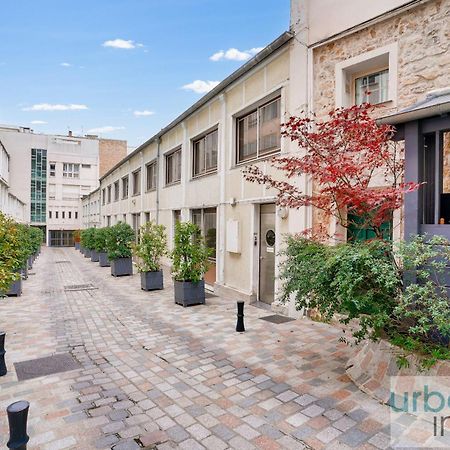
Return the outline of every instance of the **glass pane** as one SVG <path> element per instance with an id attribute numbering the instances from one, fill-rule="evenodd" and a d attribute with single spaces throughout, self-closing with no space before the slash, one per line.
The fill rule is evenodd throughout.
<path id="1" fill-rule="evenodd" d="M 260 115 L 259 148 L 259 155 L 264 154 L 280 149 L 281 134 L 280 113 L 280 98 L 275 101 L 259 109 Z"/>
<path id="2" fill-rule="evenodd" d="M 441 135 L 442 157 L 441 189 L 442 188 L 440 203 L 440 213 L 439 218 L 441 222 L 442 218 L 445 224 L 450 224 L 450 131 L 444 131 Z"/>
<path id="3" fill-rule="evenodd" d="M 257 111 L 243 118 L 238 121 L 238 161 L 244 161 L 253 158 L 257 156 Z"/>
<path id="4" fill-rule="evenodd" d="M 206 170 L 209 171 L 217 168 L 217 164 L 218 142 L 218 133 L 219 132 L 215 131 L 206 136 L 205 140 L 206 158 Z"/>
<path id="5" fill-rule="evenodd" d="M 215 259 L 216 257 L 216 211 L 215 207 L 210 209 L 206 209 L 204 213 L 204 228 L 203 232 L 205 237 L 206 244 L 212 251 L 212 258 Z"/>
<path id="6" fill-rule="evenodd" d="M 198 175 L 204 173 L 205 169 L 205 139 L 202 139 L 194 143 L 194 175 Z"/>

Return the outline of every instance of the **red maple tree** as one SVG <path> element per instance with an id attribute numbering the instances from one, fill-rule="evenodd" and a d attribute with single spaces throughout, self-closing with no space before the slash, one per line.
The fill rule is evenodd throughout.
<path id="1" fill-rule="evenodd" d="M 404 195 L 417 189 L 421 184 L 404 182 L 403 147 L 392 140 L 395 129 L 388 124 L 378 124 L 371 114 L 375 107 L 366 103 L 346 108 L 338 108 L 329 112 L 327 120 L 320 120 L 314 115 L 302 117 L 291 117 L 282 127 L 282 136 L 298 144 L 299 152 L 285 156 L 275 156 L 270 163 L 284 173 L 284 178 L 280 180 L 264 173 L 259 166 L 251 165 L 244 170 L 244 175 L 247 180 L 268 186 L 278 191 L 277 204 L 291 208 L 299 208 L 305 206 L 312 206 L 324 212 L 328 218 L 335 217 L 340 224 L 347 228 L 351 225 L 350 216 L 358 216 L 358 226 L 373 230 L 377 237 L 382 237 L 381 225 L 392 219 L 392 213 L 402 205 Z M 301 175 L 308 175 L 313 179 L 313 194 L 304 193 L 290 181 Z"/>

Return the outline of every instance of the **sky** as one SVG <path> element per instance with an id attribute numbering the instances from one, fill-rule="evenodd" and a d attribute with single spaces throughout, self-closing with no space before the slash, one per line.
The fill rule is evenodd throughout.
<path id="1" fill-rule="evenodd" d="M 96 134 L 106 138 L 126 139 L 131 148 L 140 145 L 166 125 L 257 52 L 289 28 L 289 0 L 16 0 L 2 4 L 2 24 L 0 28 L 0 124 L 18 125 L 30 127 L 36 132 L 52 134 L 66 134 L 70 128 L 75 134 Z"/>

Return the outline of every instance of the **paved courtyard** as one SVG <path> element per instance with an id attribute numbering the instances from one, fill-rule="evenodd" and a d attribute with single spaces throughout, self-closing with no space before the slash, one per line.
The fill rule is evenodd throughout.
<path id="1" fill-rule="evenodd" d="M 346 362 L 352 349 L 339 342 L 339 330 L 327 325 L 303 319 L 276 325 L 259 319 L 271 313 L 246 305 L 246 332 L 242 334 L 234 332 L 236 320 L 235 303 L 216 297 L 207 298 L 207 305 L 183 308 L 174 304 L 172 287 L 167 278 L 165 291 L 149 293 L 140 290 L 138 275 L 116 279 L 110 276 L 110 268 L 101 268 L 71 248 L 44 248 L 24 286 L 24 295 L 19 298 L 0 299 L 0 329 L 7 331 L 6 356 L 9 373 L 0 379 L 0 447 L 4 449 L 8 434 L 5 410 L 9 403 L 22 399 L 30 401 L 29 432 L 30 438 L 29 449 L 170 449 L 325 449 L 380 449 L 388 447 L 388 409 L 359 391 L 345 374 Z M 18 382 L 14 363 L 48 356 L 56 353 L 70 354 L 80 365 L 73 370 Z"/>

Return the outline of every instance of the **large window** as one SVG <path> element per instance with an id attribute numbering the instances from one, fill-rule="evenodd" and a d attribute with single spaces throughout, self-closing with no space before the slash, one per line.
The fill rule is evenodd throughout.
<path id="1" fill-rule="evenodd" d="M 157 185 L 157 165 L 156 161 L 153 161 L 146 166 L 146 190 L 148 191 L 156 189 Z"/>
<path id="2" fill-rule="evenodd" d="M 110 184 L 107 188 L 107 202 L 110 203 L 111 203 L 111 199 L 112 187 Z"/>
<path id="3" fill-rule="evenodd" d="M 134 171 L 132 175 L 133 185 L 133 195 L 139 195 L 141 191 L 141 170 L 139 169 L 135 171 Z"/>
<path id="4" fill-rule="evenodd" d="M 356 78 L 355 81 L 355 102 L 358 106 L 363 103 L 367 103 L 376 104 L 384 102 L 388 100 L 389 88 L 388 90 L 389 70 L 388 69 L 380 71 L 371 74 Z"/>
<path id="5" fill-rule="evenodd" d="M 193 142 L 193 175 L 194 177 L 206 174 L 217 170 L 218 140 L 218 129 L 212 132 L 207 134 L 203 137 Z"/>
<path id="6" fill-rule="evenodd" d="M 237 123 L 238 146 L 237 159 L 238 163 L 257 158 L 279 151 L 281 146 L 281 99 L 278 98 L 258 108 L 245 116 L 238 118 Z"/>
<path id="7" fill-rule="evenodd" d="M 30 206 L 31 212 L 31 222 L 45 223 L 47 214 L 46 211 L 46 202 L 47 170 L 47 150 L 43 149 L 31 149 L 31 202 Z"/>
<path id="8" fill-rule="evenodd" d="M 122 178 L 122 199 L 124 199 L 128 198 L 129 192 L 129 179 L 128 175 Z"/>
<path id="9" fill-rule="evenodd" d="M 196 209 L 192 210 L 192 222 L 198 225 L 205 240 L 207 247 L 211 249 L 211 259 L 215 261 L 216 255 L 216 232 L 217 224 L 216 213 L 216 208 L 208 208 L 206 209 Z"/>
<path id="10" fill-rule="evenodd" d="M 116 181 L 114 184 L 114 201 L 118 201 L 119 199 L 119 181 Z"/>
<path id="11" fill-rule="evenodd" d="M 180 148 L 166 155 L 165 159 L 166 169 L 166 185 L 168 185 L 179 182 L 181 179 L 181 148 Z"/>
<path id="12" fill-rule="evenodd" d="M 80 166 L 80 164 L 72 163 L 63 163 L 63 177 L 68 178 L 79 178 Z"/>

